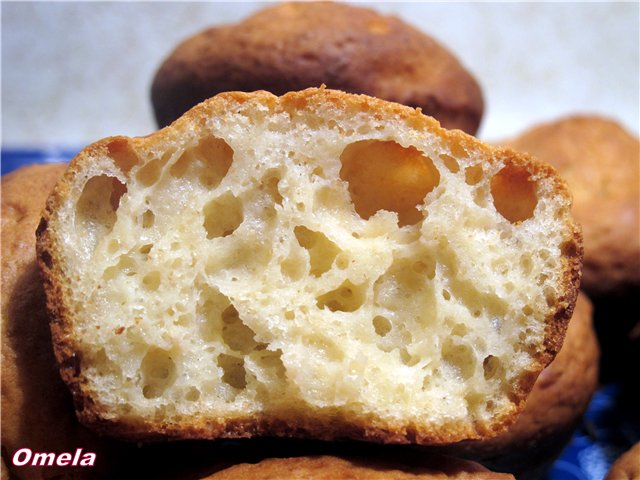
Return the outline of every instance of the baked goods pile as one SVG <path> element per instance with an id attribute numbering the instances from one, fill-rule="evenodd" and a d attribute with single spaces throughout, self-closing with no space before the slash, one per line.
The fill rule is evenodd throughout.
<path id="1" fill-rule="evenodd" d="M 40 263 L 53 316 L 52 333 L 63 378 L 73 390 L 80 420 L 100 431 L 130 439 L 238 437 L 268 435 L 431 444 L 486 437 L 500 430 L 519 411 L 539 372 L 550 362 L 559 347 L 575 301 L 581 255 L 580 235 L 571 219 L 569 191 L 551 168 L 509 151 L 493 149 L 464 134 L 441 129 L 435 121 L 405 106 L 325 89 L 310 89 L 277 97 L 265 92 L 221 94 L 199 105 L 168 128 L 140 139 L 108 138 L 80 152 L 52 194 L 37 232 Z"/>
<path id="2" fill-rule="evenodd" d="M 290 91 L 297 91 L 325 84 L 329 88 L 347 92 L 364 94 L 422 109 L 425 114 L 437 118 L 444 128 L 457 128 L 471 134 L 476 134 L 483 112 L 482 92 L 476 80 L 448 50 L 427 35 L 396 17 L 384 16 L 365 8 L 333 2 L 292 2 L 266 7 L 238 24 L 213 27 L 189 38 L 179 45 L 163 63 L 154 78 L 151 90 L 152 103 L 159 126 L 168 125 L 197 103 L 225 91 L 250 91 L 265 90 L 279 96 Z"/>
<path id="3" fill-rule="evenodd" d="M 220 439 L 262 435 L 382 443 L 383 447 L 365 446 L 363 455 L 343 455 L 356 444 L 328 443 L 257 458 L 208 458 L 213 474 L 175 473 L 164 459 L 156 463 L 153 478 L 390 478 L 478 478 L 510 478 L 469 462 L 424 452 L 410 458 L 389 444 L 445 445 L 446 454 L 473 458 L 495 470 L 516 473 L 519 478 L 540 476 L 565 445 L 597 386 L 598 354 L 589 299 L 578 293 L 582 252 L 581 233 L 572 220 L 569 188 L 554 169 L 527 154 L 551 163 L 562 155 L 534 151 L 546 142 L 567 146 L 559 127 L 509 142 L 516 150 L 492 147 L 459 131 L 447 131 L 412 106 L 436 117 L 446 127 L 476 132 L 483 111 L 478 84 L 443 47 L 403 22 L 352 5 L 303 3 L 272 6 L 239 24 L 211 29 L 182 43 L 161 67 L 154 81 L 152 96 L 159 124 L 169 123 L 202 99 L 229 90 L 191 109 L 167 128 L 142 138 L 110 137 L 87 147 L 67 166 L 33 166 L 2 178 L 2 439 L 4 460 L 18 478 L 132 478 L 158 458 L 157 448 L 113 440 Z M 573 214 L 584 222 L 588 289 L 599 298 L 637 289 L 633 229 L 593 226 L 582 202 L 591 202 L 590 171 L 575 174 L 573 152 L 556 164 L 574 194 Z M 24 445 L 43 451 L 72 451 L 77 445 L 98 451 L 98 469 L 12 467 L 12 454 Z M 568 135 L 584 134 L 591 153 L 600 149 L 637 162 L 637 141 L 605 121 L 610 133 L 598 137 L 597 119 L 569 121 Z M 602 182 L 602 195 L 621 198 L 621 218 L 637 218 L 637 188 L 615 189 L 613 178 Z M 177 456 L 191 445 L 175 442 L 162 457 Z M 243 445 L 217 442 L 218 452 L 243 451 Z M 40 429 L 26 424 L 25 411 L 38 412 Z M 36 272 L 35 230 L 37 234 L 42 282 Z M 628 248 L 623 266 L 611 251 Z M 373 62 L 382 51 L 389 62 Z M 381 98 L 339 92 L 331 87 Z"/>

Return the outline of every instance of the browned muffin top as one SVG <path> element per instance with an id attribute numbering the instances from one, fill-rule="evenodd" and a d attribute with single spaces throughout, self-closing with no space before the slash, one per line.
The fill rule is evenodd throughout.
<path id="1" fill-rule="evenodd" d="M 195 104 L 220 92 L 267 90 L 277 95 L 323 84 L 330 88 L 353 93 L 362 93 L 420 108 L 427 114 L 435 117 L 447 128 L 458 128 L 472 134 L 477 131 L 483 111 L 482 95 L 478 84 L 453 55 L 434 40 L 398 18 L 380 15 L 373 10 L 334 2 L 294 2 L 271 6 L 239 23 L 211 28 L 186 40 L 175 49 L 156 74 L 151 94 L 157 120 L 161 127 L 170 123 Z"/>

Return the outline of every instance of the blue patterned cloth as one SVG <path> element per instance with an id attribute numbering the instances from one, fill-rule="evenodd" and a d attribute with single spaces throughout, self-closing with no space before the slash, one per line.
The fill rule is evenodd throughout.
<path id="1" fill-rule="evenodd" d="M 549 473 L 548 480 L 602 480 L 614 461 L 640 439 L 640 404 L 626 401 L 627 394 L 620 384 L 609 384 L 601 388 L 595 395 L 581 425 L 576 431 L 570 443 L 556 462 Z M 68 148 L 48 148 L 46 149 L 3 149 L 1 157 L 1 170 L 3 175 L 24 165 L 36 163 L 52 163 L 69 161 L 80 149 Z"/>
<path id="2" fill-rule="evenodd" d="M 602 480 L 608 471 L 612 463 L 623 453 L 640 440 L 640 413 L 638 405 L 627 399 L 628 393 L 637 397 L 637 392 L 626 392 L 620 384 L 609 384 L 599 389 L 594 396 L 582 424 L 576 431 L 570 443 L 561 456 L 555 463 L 549 475 L 549 480 Z"/>

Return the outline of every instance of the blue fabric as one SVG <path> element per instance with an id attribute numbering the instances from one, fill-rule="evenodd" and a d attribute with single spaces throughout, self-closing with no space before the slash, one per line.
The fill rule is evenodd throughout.
<path id="1" fill-rule="evenodd" d="M 627 400 L 628 395 L 638 395 L 634 392 L 626 392 L 620 384 L 608 384 L 599 389 L 594 396 L 587 412 L 581 425 L 576 431 L 570 443 L 556 462 L 549 474 L 549 480 L 602 480 L 613 462 L 623 453 L 640 440 L 640 412 L 637 404 Z"/>
<path id="2" fill-rule="evenodd" d="M 64 148 L 52 147 L 44 149 L 11 149 L 3 148 L 1 154 L 1 174 L 3 175 L 25 165 L 37 163 L 51 163 L 66 162 L 70 160 L 76 153 L 80 151 L 80 148 Z"/>
<path id="3" fill-rule="evenodd" d="M 595 395 L 581 425 L 576 431 L 571 442 L 549 472 L 548 480 L 602 480 L 616 458 L 640 440 L 640 413 L 639 404 L 626 401 L 627 394 L 619 384 L 609 384 L 601 388 Z M 81 148 L 48 148 L 46 149 L 2 149 L 1 160 L 1 169 L 3 175 L 24 165 L 36 163 L 52 163 L 69 161 Z"/>

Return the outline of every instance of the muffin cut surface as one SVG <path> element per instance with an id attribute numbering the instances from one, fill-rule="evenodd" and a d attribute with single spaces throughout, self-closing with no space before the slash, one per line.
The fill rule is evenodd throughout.
<path id="1" fill-rule="evenodd" d="M 570 200 L 566 187 L 551 168 L 508 150 L 493 149 L 460 132 L 447 132 L 418 111 L 376 99 L 323 89 L 311 89 L 276 97 L 265 92 L 222 94 L 194 108 L 170 127 L 143 138 L 112 137 L 98 142 L 81 152 L 51 196 L 38 231 L 38 251 L 53 319 L 52 330 L 63 377 L 72 389 L 80 419 L 94 428 L 127 438 L 218 438 L 261 434 L 363 439 L 387 442 L 440 443 L 492 435 L 513 419 L 537 375 L 559 348 L 575 300 L 581 256 L 581 238 L 569 216 Z"/>

